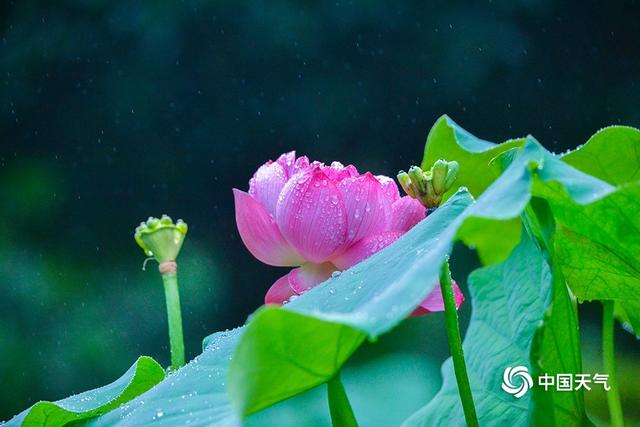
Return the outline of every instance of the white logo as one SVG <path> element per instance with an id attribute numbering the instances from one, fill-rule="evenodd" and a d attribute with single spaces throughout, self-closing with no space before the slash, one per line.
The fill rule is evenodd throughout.
<path id="1" fill-rule="evenodd" d="M 520 398 L 525 395 L 528 390 L 533 386 L 533 380 L 526 366 L 517 366 L 515 367 L 507 367 L 504 372 L 503 376 L 502 389 L 506 392 L 513 395 L 517 398 Z"/>

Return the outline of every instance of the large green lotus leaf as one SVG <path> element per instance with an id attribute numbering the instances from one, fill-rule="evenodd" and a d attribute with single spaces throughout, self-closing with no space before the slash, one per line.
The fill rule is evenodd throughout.
<path id="1" fill-rule="evenodd" d="M 203 354 L 175 374 L 169 376 L 165 382 L 124 406 L 90 422 L 91 426 L 184 425 L 240 426 L 240 422 L 231 410 L 230 403 L 224 392 L 227 366 L 239 335 L 245 328 L 239 328 L 232 331 L 213 334 L 205 339 Z M 398 410 L 396 417 L 407 412 L 407 405 L 416 405 L 421 395 L 423 399 L 436 392 L 429 387 L 421 384 L 435 368 L 421 355 L 413 354 L 409 355 L 388 350 L 381 354 L 377 352 L 347 369 L 343 375 L 343 380 L 355 408 L 365 407 L 374 393 L 370 388 L 375 383 L 379 388 L 388 383 L 386 376 L 391 372 L 398 384 L 410 375 L 416 377 L 411 389 L 417 395 L 405 402 L 395 402 L 392 406 Z M 326 389 L 312 392 L 313 402 L 308 402 L 309 398 L 284 402 L 278 407 L 269 408 L 268 413 L 255 415 L 248 425 L 328 425 L 328 412 L 326 400 Z M 376 413 L 363 419 L 364 425 L 385 425 L 368 423 Z M 303 412 L 298 405 L 306 405 Z M 379 396 L 381 405 L 386 401 Z M 366 376 L 375 376 L 378 378 L 366 378 Z M 414 320 L 419 323 L 424 319 Z"/>
<path id="2" fill-rule="evenodd" d="M 358 330 L 338 323 L 326 322 L 288 310 L 282 310 L 274 306 L 266 306 L 258 311 L 246 333 L 243 342 L 249 342 L 256 345 L 240 345 L 235 353 L 232 363 L 232 369 L 235 364 L 244 363 L 241 367 L 235 369 L 231 378 L 230 393 L 235 399 L 234 404 L 242 408 L 248 408 L 248 413 L 252 413 L 274 403 L 328 381 L 365 339 L 365 334 Z M 265 358 L 266 354 L 270 360 L 277 361 L 271 369 L 266 369 L 263 363 L 245 364 L 247 360 Z M 247 390 L 238 390 L 236 384 L 252 384 Z M 270 402 L 266 405 L 257 405 L 253 402 Z"/>
<path id="3" fill-rule="evenodd" d="M 556 245 L 557 257 L 575 295 L 582 300 L 631 300 L 640 301 L 640 214 L 640 182 L 623 187 L 609 196 L 590 205 L 577 208 L 571 201 L 564 198 L 551 199 L 551 204 L 558 226 Z"/>
<path id="4" fill-rule="evenodd" d="M 580 209 L 582 205 L 593 203 L 612 193 L 616 189 L 611 185 L 570 166 L 551 153 L 546 150 L 532 137 L 527 137 L 527 143 L 520 147 L 509 147 L 509 142 L 493 148 L 497 155 L 491 160 L 491 167 L 498 167 L 503 168 L 512 163 L 516 158 L 520 162 L 524 162 L 523 167 L 535 168 L 537 181 L 549 186 L 555 185 L 565 191 L 568 200 Z M 519 235 L 521 228 L 521 221 L 516 217 L 509 221 L 497 221 L 492 218 L 483 218 L 465 222 L 459 233 L 460 238 L 468 245 L 477 249 L 480 258 L 485 265 L 501 261 L 507 257 L 517 242 L 514 236 Z M 483 170 L 481 166 L 486 159 L 483 154 L 472 151 L 467 151 L 469 157 L 482 162 L 478 164 L 470 161 L 470 166 L 481 167 L 477 175 L 488 174 L 486 165 Z M 442 143 L 443 147 L 458 147 L 454 151 L 469 145 L 446 144 Z M 461 186 L 467 184 L 463 175 L 459 178 Z M 511 197 L 508 189 L 501 197 Z M 508 148 L 499 152 L 498 147 Z M 474 177 L 469 180 L 474 181 Z"/>
<path id="5" fill-rule="evenodd" d="M 575 302 L 569 296 L 558 266 L 553 276 L 555 280 L 553 299 L 544 318 L 543 326 L 537 332 L 531 352 L 533 373 L 579 373 L 581 369 L 578 322 L 576 316 Z M 569 168 L 555 156 L 545 151 L 542 161 L 537 164 L 536 191 L 553 201 L 559 197 L 547 189 L 553 189 L 561 193 L 561 200 L 571 207 L 574 214 L 605 223 L 605 218 L 594 218 L 591 211 L 613 199 L 624 197 L 624 192 L 573 168 Z M 529 402 L 534 410 L 524 407 L 519 421 L 508 421 L 516 425 L 528 422 L 534 425 L 579 425 L 588 424 L 584 411 L 582 393 L 542 393 L 537 390 L 534 399 Z M 463 419 L 451 366 L 443 367 L 449 375 L 448 389 L 446 379 L 442 397 L 438 395 L 422 412 L 417 414 L 408 421 L 407 425 L 433 425 L 446 420 L 441 418 L 453 402 L 450 398 L 455 397 L 457 412 L 447 423 Z M 563 251 L 572 246 L 578 259 L 593 258 L 584 252 L 586 242 L 565 242 L 561 228 L 556 238 L 557 242 L 556 263 L 562 265 L 566 256 Z M 481 419 L 481 425 L 501 425 L 500 418 L 491 413 L 491 400 L 496 395 L 489 391 L 489 410 L 483 410 L 483 405 L 487 405 L 486 393 L 476 391 L 474 395 Z M 477 318 L 472 318 L 467 335 L 473 341 L 479 333 L 474 332 Z M 580 273 L 593 280 L 593 272 L 582 269 Z M 473 372 L 474 357 L 466 351 L 468 361 Z M 634 212 L 634 206 L 620 207 L 622 212 Z M 499 411 L 509 413 L 507 405 L 498 405 Z M 488 371 L 497 372 L 504 368 L 498 365 Z M 495 345 L 494 341 L 487 339 L 481 342 Z M 501 360 L 494 357 L 486 357 L 488 361 Z M 620 174 L 632 175 L 623 168 Z M 574 224 L 577 218 L 571 218 L 567 223 Z M 485 349 L 480 354 L 492 354 Z M 609 238 L 616 236 L 604 231 Z M 474 281 L 470 280 L 472 291 Z M 537 321 L 541 320 L 539 311 Z M 508 417 L 517 417 L 513 413 Z"/>
<path id="6" fill-rule="evenodd" d="M 4 426 L 45 426 L 56 427 L 103 414 L 127 402 L 150 389 L 165 378 L 165 372 L 159 364 L 149 357 L 142 356 L 135 363 L 124 375 L 112 383 L 103 387 L 82 393 L 54 402 L 41 401 L 9 420 Z"/>
<path id="7" fill-rule="evenodd" d="M 554 375 L 559 374 L 577 374 L 583 372 L 582 367 L 579 325 L 575 300 L 569 294 L 564 278 L 560 272 L 560 267 L 556 265 L 553 269 L 553 293 L 552 302 L 548 308 L 541 326 L 538 330 L 532 346 L 531 355 L 534 378 L 542 374 Z M 553 390 L 545 391 L 537 386 L 533 391 L 533 409 L 530 413 L 530 426 L 586 426 L 591 425 L 584 410 L 584 397 L 582 392 L 560 392 Z"/>
<path id="8" fill-rule="evenodd" d="M 543 321 L 533 341 L 531 355 L 534 379 L 541 375 L 572 374 L 583 373 L 582 366 L 578 313 L 575 299 L 570 294 L 560 265 L 554 252 L 554 241 L 556 234 L 556 223 L 551 209 L 547 200 L 533 197 L 523 216 L 526 230 L 530 236 L 535 236 L 547 261 L 552 264 L 552 302 L 548 307 Z M 554 390 L 546 391 L 539 387 L 533 389 L 533 409 L 530 413 L 530 425 L 569 426 L 584 426 L 591 425 L 584 411 L 584 397 L 582 392 L 561 392 Z"/>
<path id="9" fill-rule="evenodd" d="M 226 427 L 239 426 L 240 422 L 233 412 L 225 386 L 228 367 L 232 353 L 244 328 L 238 328 L 233 330 L 214 334 L 205 340 L 203 353 L 190 362 L 184 367 L 169 375 L 163 382 L 124 405 L 98 418 L 88 422 L 86 426 L 141 426 L 151 424 L 155 426 L 221 426 Z"/>
<path id="10" fill-rule="evenodd" d="M 635 309 L 640 303 L 640 214 L 640 182 L 623 185 L 606 197 L 587 206 L 577 206 L 557 184 L 536 185 L 536 192 L 544 195 L 550 202 L 557 224 L 556 250 L 557 260 L 574 294 L 581 300 L 615 300 L 617 305 L 623 305 L 616 311 L 626 313 L 627 324 L 637 331 L 637 326 L 640 322 L 640 313 Z"/>
<path id="11" fill-rule="evenodd" d="M 545 167 L 539 172 L 545 183 L 537 192 L 550 200 L 560 228 L 557 240 L 559 262 L 573 291 L 582 299 L 616 299 L 617 313 L 624 313 L 624 318 L 620 317 L 629 328 L 640 324 L 640 311 L 633 309 L 640 304 L 636 298 L 640 277 L 638 273 L 640 236 L 640 216 L 632 214 L 639 211 L 637 190 L 633 188 L 622 189 L 602 200 L 603 195 L 612 194 L 612 189 L 595 180 L 592 186 L 582 184 L 590 175 L 612 185 L 632 184 L 640 178 L 640 130 L 623 126 L 612 126 L 603 129 L 590 138 L 586 144 L 558 158 L 549 153 L 545 154 Z M 477 139 L 444 116 L 434 126 L 428 137 L 423 165 L 427 166 L 440 157 L 459 160 L 462 165 L 458 183 L 474 189 L 473 194 L 483 190 L 487 183 L 494 179 L 498 169 L 495 161 L 488 165 L 495 156 L 518 145 L 518 140 L 498 145 Z M 489 264 L 501 260 L 510 252 L 509 243 L 514 239 L 495 239 L 496 235 L 512 235 L 518 231 L 519 220 L 512 223 L 488 224 L 496 230 L 492 233 L 485 233 L 486 227 L 476 222 L 476 230 L 470 230 L 464 243 L 471 244 L 477 243 L 479 255 L 484 264 Z M 565 188 L 571 184 L 577 170 L 583 172 L 580 185 L 567 195 Z M 574 201 L 584 204 L 599 200 L 594 206 L 584 207 Z M 576 169 L 565 168 L 564 163 L 571 165 Z M 552 182 L 561 180 L 563 185 Z"/>
<path id="12" fill-rule="evenodd" d="M 640 233 L 640 194 L 638 187 L 640 179 L 640 130 L 623 126 L 612 126 L 603 129 L 590 138 L 586 144 L 562 157 L 564 161 L 582 171 L 615 185 L 623 186 L 621 190 L 581 212 L 564 197 L 561 192 L 557 195 L 553 205 L 559 217 L 560 229 L 558 241 L 564 272 L 576 295 L 583 299 L 615 299 L 616 315 L 628 331 L 638 333 L 640 326 Z"/>
<path id="13" fill-rule="evenodd" d="M 440 387 L 439 374 L 440 364 L 433 355 L 441 353 L 433 347 L 433 335 L 427 336 L 426 331 L 442 328 L 442 319 L 438 316 L 428 316 L 409 320 L 382 337 L 374 344 L 365 343 L 341 370 L 341 379 L 360 426 L 373 427 L 397 426 L 411 414 L 421 407 L 434 396 Z M 250 416 L 245 421 L 246 427 L 281 426 L 326 427 L 331 425 L 327 395 L 327 387 L 323 384 L 297 396 L 288 399 Z M 402 390 L 402 393 L 392 393 L 396 390 Z M 445 338 L 443 332 L 439 338 Z"/>
<path id="14" fill-rule="evenodd" d="M 590 424 L 584 411 L 583 392 L 542 391 L 538 386 L 519 399 L 509 398 L 501 390 L 500 373 L 508 367 L 525 366 L 533 377 L 533 384 L 537 384 L 537 377 L 544 373 L 582 373 L 579 332 L 575 302 L 570 296 L 563 277 L 556 264 L 552 275 L 548 263 L 549 251 L 533 243 L 530 236 L 553 236 L 554 224 L 547 201 L 532 198 L 531 205 L 524 214 L 527 231 L 519 245 L 504 263 L 475 271 L 469 278 L 469 288 L 472 294 L 473 313 L 463 344 L 480 425 L 582 426 Z M 444 385 L 439 394 L 424 408 L 406 421 L 405 426 L 434 425 L 465 425 L 451 360 L 443 366 Z M 516 388 L 524 382 L 517 376 L 513 381 Z M 544 232 L 540 217 L 547 221 Z M 545 212 L 539 212 L 537 206 L 543 204 Z M 533 223 L 527 215 L 537 215 Z"/>
<path id="15" fill-rule="evenodd" d="M 599 200 L 613 190 L 593 179 L 594 187 L 581 185 L 567 196 L 564 187 L 570 186 L 577 169 L 584 174 L 579 181 L 589 180 L 587 174 L 613 185 L 632 183 L 640 179 L 640 130 L 623 126 L 613 126 L 603 129 L 590 138 L 586 144 L 558 158 L 548 153 L 544 154 L 546 163 L 540 174 L 547 185 L 538 191 L 542 196 L 550 199 L 560 228 L 557 240 L 559 261 L 573 291 L 582 299 L 616 299 L 616 312 L 625 315 L 619 318 L 630 328 L 640 324 L 640 311 L 633 309 L 640 304 L 636 298 L 640 277 L 638 273 L 640 236 L 640 216 L 631 214 L 638 211 L 638 198 L 636 189 L 622 189 L 603 200 Z M 475 138 L 455 124 L 450 118 L 444 116 L 434 126 L 427 141 L 423 166 L 427 166 L 438 158 L 459 159 L 462 167 L 458 182 L 480 192 L 496 174 L 496 161 L 487 166 L 495 156 L 513 147 L 517 141 L 497 145 Z M 479 256 L 486 265 L 503 259 L 510 250 L 508 242 L 513 242 L 511 236 L 519 232 L 517 220 L 512 223 L 488 223 L 496 232 L 486 233 L 486 226 L 475 223 L 477 230 L 470 230 L 464 243 L 477 244 Z M 585 208 L 573 200 L 583 204 L 598 200 L 597 204 Z M 509 239 L 495 239 L 496 235 L 509 235 Z M 576 169 L 564 168 L 564 163 L 571 165 Z M 464 174 L 471 167 L 472 175 Z M 563 185 L 552 182 L 562 181 Z"/>
<path id="16" fill-rule="evenodd" d="M 485 233 L 496 233 L 489 225 L 518 218 L 530 200 L 533 175 L 540 175 L 543 180 L 561 182 L 571 196 L 582 203 L 591 202 L 613 190 L 610 185 L 577 171 L 545 151 L 536 141 L 531 139 L 518 152 L 502 175 L 473 204 L 468 193 L 459 191 L 431 215 L 393 244 L 348 270 L 316 287 L 282 308 L 271 308 L 260 311 L 247 327 L 258 332 L 246 335 L 240 342 L 231 367 L 229 389 L 233 401 L 240 413 L 247 415 L 315 386 L 333 376 L 358 344 L 362 336 L 349 332 L 351 339 L 341 340 L 337 333 L 347 331 L 335 325 L 346 325 L 373 339 L 389 331 L 405 318 L 433 288 L 437 281 L 442 264 L 456 238 L 465 239 L 465 229 L 478 230 L 473 222 L 479 221 L 486 226 Z M 314 352 L 305 350 L 317 348 L 313 340 L 346 345 L 346 350 L 334 349 L 333 353 L 345 359 L 320 358 Z M 283 330 L 294 331 L 300 323 L 300 317 L 280 312 L 293 312 L 319 320 L 311 332 L 304 332 L 306 339 L 297 334 L 282 334 Z M 279 351 L 271 352 L 270 348 L 283 348 L 288 350 L 287 358 L 283 359 Z M 274 377 L 274 371 L 287 381 L 260 380 Z M 304 331 L 310 326 L 305 322 Z"/>
<path id="17" fill-rule="evenodd" d="M 614 314 L 620 322 L 625 330 L 636 335 L 636 337 L 640 338 L 638 331 L 640 331 L 640 301 L 634 301 L 616 302 L 614 312 Z"/>
<path id="18" fill-rule="evenodd" d="M 455 160 L 460 164 L 460 170 L 456 185 L 466 187 L 473 196 L 479 196 L 501 173 L 500 165 L 492 161 L 503 152 L 525 145 L 526 139 L 514 139 L 501 144 L 497 144 L 477 138 L 462 128 L 447 116 L 443 114 L 436 122 L 428 134 L 422 163 L 422 167 L 426 170 L 438 159 Z M 479 220 L 465 224 L 465 230 L 461 234 L 466 245 L 476 248 L 480 260 L 486 265 L 495 263 L 505 259 L 511 251 L 517 242 L 521 232 L 521 225 L 519 219 L 515 218 L 510 221 L 494 221 L 490 219 Z M 455 192 L 455 186 L 445 196 L 445 200 Z M 505 237 L 496 240 L 495 236 Z"/>
<path id="19" fill-rule="evenodd" d="M 542 163 L 538 164 L 537 175 L 540 179 L 535 183 L 542 183 L 548 188 L 554 187 L 562 189 L 568 197 L 565 199 L 570 201 L 578 209 L 582 209 L 583 205 L 587 205 L 600 200 L 616 191 L 616 187 L 577 169 L 572 167 L 554 155 L 545 150 L 543 156 Z M 546 198 L 556 199 L 549 193 L 541 193 Z"/>
<path id="20" fill-rule="evenodd" d="M 530 358 L 531 342 L 551 300 L 551 277 L 550 269 L 542 253 L 528 236 L 525 235 L 506 261 L 474 271 L 468 278 L 468 287 L 471 294 L 472 314 L 463 344 L 468 373 L 480 425 L 526 425 L 532 404 L 531 392 L 518 399 L 506 393 L 501 388 L 503 373 L 506 367 L 525 366 L 531 371 Z M 460 400 L 451 357 L 442 366 L 443 386 L 433 400 L 404 423 L 404 427 L 444 425 L 449 426 L 464 426 L 464 415 Z M 514 378 L 514 385 L 519 386 L 522 379 Z"/>
<path id="21" fill-rule="evenodd" d="M 609 183 L 613 185 L 619 185 L 640 180 L 640 129 L 624 126 L 610 126 L 599 131 L 590 138 L 587 143 L 561 157 L 563 161 L 582 171 Z"/>

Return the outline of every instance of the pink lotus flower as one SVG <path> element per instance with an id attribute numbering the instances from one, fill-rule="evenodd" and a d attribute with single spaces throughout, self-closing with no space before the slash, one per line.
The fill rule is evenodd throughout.
<path id="1" fill-rule="evenodd" d="M 392 243 L 425 217 L 425 208 L 417 201 L 407 196 L 401 198 L 394 180 L 385 176 L 374 176 L 369 171 L 361 175 L 353 165 L 344 166 L 337 161 L 328 166 L 318 162 L 310 162 L 306 156 L 296 158 L 294 151 L 280 156 L 275 162 L 269 161 L 259 168 L 251 180 L 248 193 L 234 189 L 236 223 L 244 244 L 257 259 L 269 265 L 297 267 L 274 283 L 265 296 L 265 303 L 285 304 L 292 296 L 299 295 L 331 277 L 332 272 L 349 268 Z M 413 314 L 423 314 L 444 309 L 440 288 L 436 287 Z M 457 307 L 464 299 L 458 287 L 454 284 Z"/>

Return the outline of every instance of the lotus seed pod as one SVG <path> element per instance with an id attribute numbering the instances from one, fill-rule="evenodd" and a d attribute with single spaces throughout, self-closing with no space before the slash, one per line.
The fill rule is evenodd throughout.
<path id="1" fill-rule="evenodd" d="M 175 261 L 179 253 L 188 229 L 188 225 L 181 220 L 179 220 L 174 224 L 171 218 L 165 214 L 159 219 L 151 216 L 146 222 L 142 222 L 135 230 L 134 238 L 147 256 L 152 256 L 160 263 L 168 261 Z"/>

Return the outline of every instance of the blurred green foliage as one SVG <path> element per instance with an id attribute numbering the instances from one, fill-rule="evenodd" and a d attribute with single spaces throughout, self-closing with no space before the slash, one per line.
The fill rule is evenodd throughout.
<path id="1" fill-rule="evenodd" d="M 235 230 L 231 187 L 245 188 L 256 166 L 290 148 L 322 161 L 338 160 L 389 175 L 420 160 L 426 131 L 440 114 L 447 113 L 479 136 L 498 141 L 532 132 L 552 150 L 561 151 L 579 144 L 601 126 L 618 123 L 640 126 L 639 3 L 630 1 L 576 4 L 537 0 L 468 5 L 454 2 L 278 1 L 269 2 L 199 1 L 164 2 L 67 0 L 55 2 L 7 0 L 0 5 L 0 245 L 0 329 L 0 419 L 6 419 L 39 399 L 56 399 L 109 382 L 126 370 L 141 353 L 168 362 L 165 316 L 161 283 L 154 266 L 141 272 L 142 257 L 131 236 L 136 225 L 150 215 L 169 214 L 190 223 L 189 237 L 181 255 L 181 286 L 188 358 L 199 352 L 201 339 L 210 332 L 238 325 L 259 305 L 268 286 L 285 271 L 260 264 L 245 250 Z M 621 376 L 638 376 L 637 343 L 629 334 L 620 334 Z M 588 305 L 581 310 L 587 343 L 598 339 L 599 308 Z M 621 382 L 626 413 L 632 415 L 640 396 L 637 387 Z M 605 400 L 587 395 L 587 407 L 606 418 Z M 436 349 L 445 342 L 440 332 L 430 345 Z"/>

